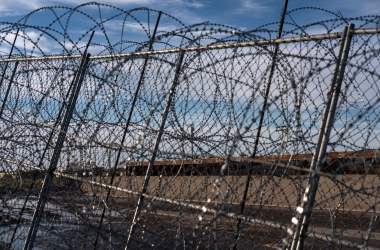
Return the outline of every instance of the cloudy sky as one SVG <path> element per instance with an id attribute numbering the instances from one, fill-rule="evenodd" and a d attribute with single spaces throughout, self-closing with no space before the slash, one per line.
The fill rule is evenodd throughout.
<path id="1" fill-rule="evenodd" d="M 179 19 L 186 25 L 208 22 L 232 26 L 244 31 L 250 31 L 262 25 L 278 21 L 284 1 L 280 0 L 105 0 L 101 2 L 127 10 L 139 7 L 147 7 L 152 9 L 161 10 Z M 49 25 L 60 13 L 53 13 L 47 9 L 36 12 L 32 17 L 28 18 L 27 23 L 30 27 L 25 26 L 22 31 L 23 37 L 27 35 L 28 39 L 22 38 L 17 39 L 16 47 L 26 47 L 26 52 L 16 52 L 25 54 L 31 50 L 35 51 L 29 55 L 36 55 L 40 53 L 30 41 L 37 41 L 40 51 L 49 54 L 61 53 L 58 49 L 76 47 L 71 44 L 84 45 L 88 39 L 89 33 L 83 32 L 89 30 L 91 20 L 104 20 L 114 15 L 114 9 L 104 7 L 101 11 L 86 4 L 86 7 L 81 7 L 81 14 L 77 14 L 78 20 L 67 14 L 71 19 L 70 25 L 66 26 L 68 33 L 61 32 L 65 37 L 69 33 L 70 41 L 61 36 L 53 42 L 47 35 L 42 36 L 36 27 Z M 130 20 L 123 22 L 122 17 L 105 22 L 104 27 L 101 31 L 97 30 L 94 37 L 93 42 L 100 44 L 106 44 L 109 40 L 113 44 L 127 40 L 137 43 L 149 40 L 140 25 L 147 26 L 151 34 L 155 18 L 153 14 L 153 18 L 147 18 L 143 16 L 137 17 L 141 22 Z M 365 15 L 380 15 L 380 0 L 289 0 L 288 10 L 310 6 L 326 9 L 345 17 L 355 17 Z M 0 20 L 7 28 L 8 22 L 14 22 L 19 20 L 28 13 L 39 8 L 50 6 L 65 6 L 72 7 L 89 2 L 86 0 L 0 0 Z M 295 28 L 291 24 L 303 25 L 337 17 L 320 11 L 294 11 L 286 17 L 287 27 Z M 179 23 L 170 19 L 160 20 L 159 33 L 177 29 Z M 8 42 L 0 44 L 0 54 L 7 54 L 15 33 L 7 34 L 5 38 Z M 326 29 L 316 26 L 307 33 L 325 33 Z M 49 33 L 53 34 L 53 29 L 59 30 L 63 27 L 52 27 Z M 65 9 L 55 8 L 56 11 L 63 13 Z M 93 19 L 87 18 L 84 13 L 93 16 Z M 276 31 L 277 24 L 271 28 Z M 125 24 L 121 30 L 121 23 Z M 60 26 L 57 21 L 54 25 Z M 61 42 L 65 45 L 56 45 Z M 124 49 L 120 44 L 120 50 Z M 337 25 L 339 31 L 341 26 Z M 124 29 L 129 34 L 125 34 Z"/>
<path id="2" fill-rule="evenodd" d="M 204 21 L 226 24 L 242 28 L 249 29 L 269 22 L 276 21 L 281 10 L 282 0 L 107 0 L 100 2 L 108 3 L 123 8 L 128 9 L 140 6 L 163 10 L 176 16 L 183 20 L 188 24 Z M 314 6 L 328 9 L 340 13 L 345 16 L 352 16 L 376 14 L 380 14 L 380 4 L 379 0 L 289 0 L 289 9 L 306 6 Z M 30 11 L 40 7 L 52 5 L 69 5 L 74 6 L 78 4 L 88 2 L 83 0 L 0 0 L 0 21 L 14 20 Z"/>

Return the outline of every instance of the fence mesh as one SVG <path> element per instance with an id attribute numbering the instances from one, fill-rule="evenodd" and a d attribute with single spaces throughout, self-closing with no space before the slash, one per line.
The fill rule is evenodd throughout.
<path id="1" fill-rule="evenodd" d="M 0 242 L 4 248 L 19 249 L 26 243 L 42 249 L 118 249 L 126 247 L 135 249 L 220 248 L 257 249 L 286 248 L 293 249 L 298 241 L 305 248 L 376 249 L 380 244 L 379 209 L 380 79 L 379 16 L 345 18 L 328 11 L 316 8 L 302 8 L 286 11 L 284 37 L 275 41 L 278 23 L 268 24 L 249 31 L 211 23 L 188 25 L 168 14 L 147 8 L 126 11 L 106 4 L 89 3 L 73 8 L 60 6 L 41 8 L 12 23 L 0 22 L 1 81 L 0 86 L 0 138 L 1 179 Z M 326 20 L 299 25 L 294 18 L 312 13 L 324 16 Z M 318 187 L 309 211 L 307 193 L 314 182 Z M 346 35 L 352 38 L 347 49 L 347 59 L 339 56 Z M 88 29 L 78 34 L 75 25 L 78 21 Z M 343 32 L 349 23 L 355 24 L 355 29 Z M 37 233 L 35 237 L 27 238 L 34 226 Z M 336 108 L 331 109 L 333 96 L 337 96 Z M 38 203 L 43 200 L 42 213 L 38 214 Z M 46 19 L 45 26 L 36 22 L 42 17 Z M 84 62 L 88 52 L 91 53 L 87 67 Z M 325 122 L 326 113 L 332 118 L 332 123 Z M 51 182 L 45 178 L 50 174 L 55 176 Z M 321 147 L 322 136 L 326 142 L 326 148 Z M 322 158 L 312 167 L 318 154 Z M 58 151 L 58 163 L 52 165 Z M 35 216 L 40 222 L 34 225 Z M 329 132 L 323 132 L 326 124 Z"/>

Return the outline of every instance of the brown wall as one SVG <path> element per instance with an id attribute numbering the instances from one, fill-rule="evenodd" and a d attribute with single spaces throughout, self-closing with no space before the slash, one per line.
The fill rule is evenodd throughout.
<path id="1" fill-rule="evenodd" d="M 214 176 L 163 176 L 165 177 L 151 176 L 148 189 L 148 193 L 162 197 L 179 200 L 185 200 L 193 202 L 221 202 L 230 204 L 234 203 L 238 204 L 242 197 L 246 179 L 246 176 L 228 176 L 221 178 Z M 379 198 L 380 177 L 376 175 L 342 175 L 337 177 L 336 183 L 327 177 L 321 177 L 315 207 L 317 209 L 337 209 L 351 211 L 364 211 L 371 210 L 373 206 L 376 210 L 380 209 Z M 300 199 L 306 186 L 307 176 L 290 176 L 284 177 L 262 176 L 253 176 L 249 190 L 247 202 L 248 205 L 260 205 L 293 208 L 300 204 Z M 119 176 L 114 180 L 114 185 L 123 188 L 135 191 L 140 191 L 143 183 L 144 177 L 140 176 Z M 82 188 L 88 195 L 94 192 L 98 195 L 105 195 L 105 189 L 89 184 L 83 184 Z M 129 195 L 120 191 L 113 191 L 111 196 L 118 197 L 128 197 Z M 97 177 L 92 180 L 109 184 L 109 177 Z"/>

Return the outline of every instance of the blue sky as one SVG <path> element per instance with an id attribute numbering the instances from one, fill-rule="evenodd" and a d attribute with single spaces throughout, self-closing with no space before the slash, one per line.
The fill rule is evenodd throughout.
<path id="1" fill-rule="evenodd" d="M 206 21 L 230 25 L 246 29 L 250 29 L 266 23 L 278 20 L 278 16 L 281 10 L 282 0 L 234 0 L 170 0 L 108 0 L 103 2 L 127 9 L 133 8 L 139 6 L 143 6 L 162 10 L 180 18 L 189 24 Z M 354 16 L 376 14 L 380 14 L 380 0 L 289 0 L 289 9 L 305 6 L 315 6 L 328 9 L 334 11 L 338 11 L 344 15 L 349 17 Z M 40 7 L 52 5 L 69 5 L 74 6 L 78 4 L 88 2 L 81 0 L 68 0 L 64 1 L 50 0 L 0 0 L 0 21 L 14 20 L 30 11 Z M 302 17 L 298 21 L 303 23 Z"/>
<path id="2" fill-rule="evenodd" d="M 146 7 L 163 11 L 176 17 L 186 25 L 208 22 L 232 26 L 244 31 L 249 31 L 268 23 L 278 22 L 283 4 L 282 0 L 188 0 L 106 0 L 102 2 L 127 10 L 139 7 Z M 355 17 L 365 15 L 380 15 L 380 0 L 289 0 L 288 10 L 309 6 L 318 7 L 330 10 L 346 17 Z M 72 7 L 89 2 L 85 0 L 0 0 L 0 22 L 15 22 L 28 13 L 39 8 L 47 6 L 68 6 Z M 113 46 L 126 39 L 136 43 L 148 40 L 147 36 L 134 20 L 127 20 L 127 27 L 121 29 L 122 17 L 105 24 L 106 34 L 95 33 L 94 41 L 99 44 L 105 45 L 108 36 Z M 26 33 L 30 40 L 37 41 L 41 51 L 49 54 L 62 53 L 58 51 L 63 47 L 67 48 L 71 46 L 62 36 L 53 41 L 46 35 L 39 40 L 40 34 L 36 29 L 24 28 L 22 32 Z M 91 20 L 78 13 L 77 18 L 72 18 L 68 30 L 71 40 L 75 42 L 78 47 L 83 47 L 87 40 L 90 33 L 84 33 L 92 27 Z M 329 19 L 337 17 L 318 11 L 303 11 L 293 13 L 287 16 L 286 22 L 299 25 L 303 25 L 317 21 Z M 47 9 L 37 13 L 27 20 L 30 25 L 46 26 L 49 22 L 56 18 Z M 172 20 L 167 18 L 160 21 L 159 32 L 165 32 L 183 27 Z M 105 7 L 101 16 L 96 8 L 87 7 L 80 10 L 88 13 L 96 19 L 108 17 L 115 15 L 111 12 L 107 12 Z M 149 30 L 150 34 L 154 28 L 155 17 L 150 18 L 148 23 L 145 15 L 138 18 L 145 24 L 150 24 Z M 30 50 L 35 46 L 28 41 L 24 45 L 22 39 L 18 39 L 15 47 L 24 47 Z M 326 29 L 316 26 L 307 33 L 325 33 Z M 0 54 L 7 54 L 9 48 L 3 45 L 0 49 Z M 13 40 L 13 36 L 9 34 L 6 39 L 10 45 Z M 30 55 L 42 54 L 35 49 Z M 285 30 L 289 29 L 294 27 L 289 24 L 285 26 Z M 278 29 L 276 25 L 269 27 L 274 31 Z M 57 45 L 58 41 L 63 42 L 65 46 Z M 120 51 L 133 50 L 124 48 L 120 47 Z M 18 50 L 17 53 L 25 54 L 27 52 Z M 336 31 L 343 30 L 340 25 Z M 51 27 L 58 30 L 62 27 Z M 91 49 L 90 53 L 98 53 Z M 173 39 L 173 44 L 177 43 Z M 62 11 L 64 9 L 55 9 Z"/>
<path id="3" fill-rule="evenodd" d="M 142 6 L 162 10 L 177 17 L 187 24 L 192 24 L 207 21 L 234 26 L 242 29 L 249 30 L 261 25 L 272 22 L 277 22 L 281 11 L 283 1 L 279 0 L 238 0 L 234 1 L 190 0 L 117 0 L 104 2 L 117 6 L 126 10 Z M 322 0 L 318 1 L 314 0 L 290 0 L 289 10 L 290 9 L 308 6 L 313 6 L 328 9 L 332 11 L 337 12 L 347 17 L 354 17 L 364 15 L 376 15 L 380 14 L 380 0 Z M 0 0 L 0 21 L 16 21 L 29 12 L 44 6 L 60 5 L 75 6 L 88 1 L 78 0 L 56 1 L 46 0 Z M 64 46 L 60 47 L 56 41 L 45 35 L 42 38 L 36 29 L 26 28 L 21 31 L 34 41 L 38 41 L 39 47 L 47 54 L 55 54 L 61 52 L 63 48 L 73 47 L 69 40 L 52 32 Z M 79 20 L 74 18 L 68 30 L 74 42 L 83 47 L 88 39 L 89 34 L 83 38 L 81 36 L 84 30 L 87 31 L 91 24 L 83 18 Z M 292 16 L 299 24 L 303 24 L 332 17 L 320 12 L 303 12 Z M 107 37 L 111 37 L 111 39 L 116 48 L 123 52 L 126 48 L 118 45 L 118 38 L 120 41 L 120 22 L 113 22 L 106 27 L 107 31 Z M 22 38 L 18 38 L 15 46 L 21 50 L 15 50 L 17 54 L 30 55 L 34 55 L 39 54 L 34 45 Z M 36 15 L 33 24 L 43 25 L 49 22 L 48 11 L 40 15 Z M 122 38 L 131 40 L 135 38 L 136 41 L 148 38 L 139 37 L 137 33 L 133 33 L 133 22 L 127 28 L 129 33 Z M 106 45 L 105 36 L 97 28 L 93 41 Z M 0 54 L 8 55 L 9 51 L 9 46 L 0 47 Z M 15 34 L 11 35 L 7 34 L 6 38 L 11 44 Z M 27 53 L 22 51 L 23 47 L 33 52 Z M 52 28 L 60 28 L 56 22 Z M 89 12 L 96 12 L 96 9 L 88 9 Z M 109 54 L 107 50 L 104 54 Z M 290 22 L 289 17 L 286 21 Z M 165 25 L 164 21 L 161 27 Z M 40 84 L 43 86 L 44 82 Z"/>

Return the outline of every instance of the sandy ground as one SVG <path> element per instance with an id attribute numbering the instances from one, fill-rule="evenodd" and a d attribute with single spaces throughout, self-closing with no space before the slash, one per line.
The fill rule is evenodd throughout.
<path id="1" fill-rule="evenodd" d="M 368 247 L 380 247 L 380 223 L 372 221 L 378 214 L 379 205 L 377 197 L 380 184 L 379 177 L 375 175 L 346 175 L 339 177 L 335 182 L 324 177 L 321 180 L 310 226 L 310 232 L 332 235 L 336 241 L 346 240 L 359 245 L 368 237 Z M 237 219 L 206 213 L 198 210 L 146 199 L 131 244 L 132 249 L 229 249 L 234 241 Z M 37 243 L 40 249 L 91 249 L 97 233 L 101 213 L 104 205 L 103 201 L 106 189 L 90 184 L 79 184 L 65 180 L 67 188 L 52 189 Z M 239 213 L 239 204 L 244 188 L 245 176 L 228 176 L 221 178 L 214 176 L 166 176 L 162 177 L 152 176 L 147 192 L 153 196 L 169 198 L 237 214 Z M 274 222 L 288 227 L 301 195 L 307 177 L 303 176 L 272 177 L 268 176 L 254 176 L 249 190 L 245 215 L 258 219 Z M 126 241 L 137 199 L 136 195 L 129 195 L 120 191 L 113 191 L 111 199 L 108 203 L 104 222 L 100 230 L 99 249 L 123 249 Z M 281 246 L 282 241 L 287 236 L 284 230 L 258 224 L 243 224 L 238 249 L 274 249 Z M 143 181 L 143 176 L 118 176 L 114 184 L 122 188 L 139 191 Z M 306 242 L 307 249 L 349 249 L 346 245 L 335 244 L 309 237 Z M 21 244 L 35 205 L 36 198 L 34 195 L 25 214 L 18 236 L 18 244 Z M 88 177 L 83 180 L 92 180 L 108 183 L 109 177 Z M 11 214 L 16 215 L 24 193 L 20 193 L 20 200 L 10 207 L 15 209 Z M 1 227 L 9 231 L 15 226 L 11 222 Z M 368 227 L 373 224 L 370 234 L 368 236 Z M 4 237 L 0 240 L 6 242 L 8 238 Z"/>

